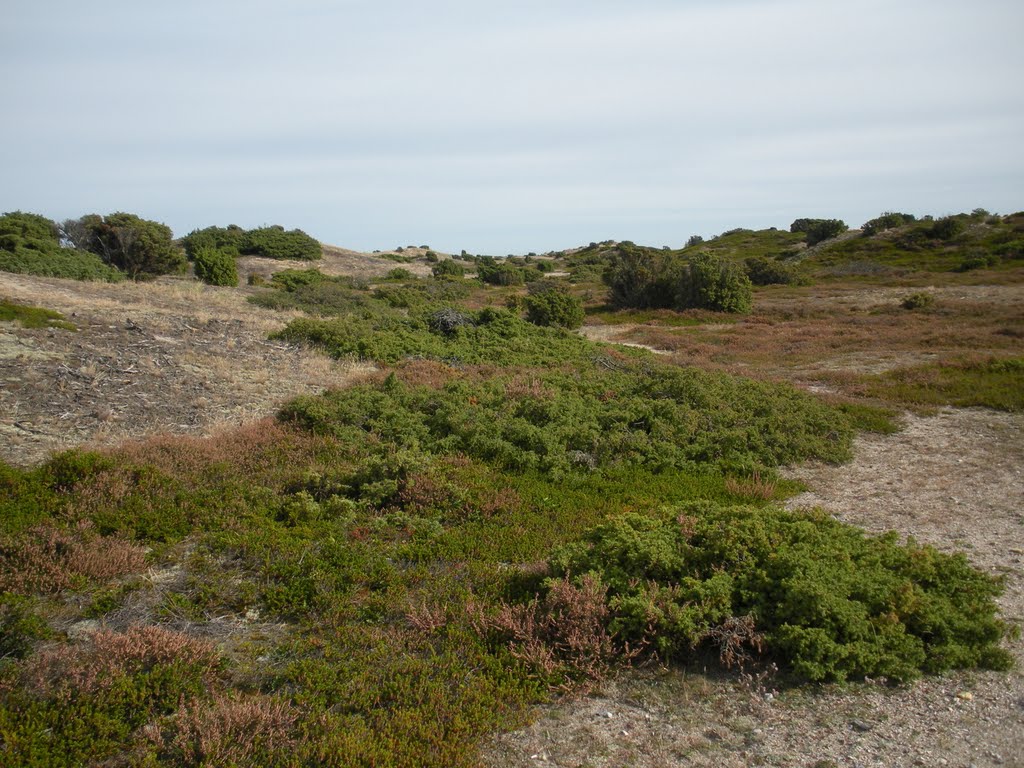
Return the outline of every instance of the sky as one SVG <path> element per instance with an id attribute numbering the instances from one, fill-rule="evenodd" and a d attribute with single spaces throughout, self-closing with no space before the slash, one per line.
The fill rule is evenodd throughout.
<path id="1" fill-rule="evenodd" d="M 6 0 L 0 26 L 0 211 L 29 210 L 57 220 L 123 210 L 168 224 L 178 236 L 209 225 L 298 227 L 326 243 L 363 250 L 426 244 L 443 251 L 495 254 L 541 252 L 609 239 L 678 247 L 693 233 L 708 237 L 731 228 L 787 227 L 797 217 L 841 218 L 854 227 L 886 210 L 939 215 L 981 208 L 1004 214 L 1024 209 L 1024 4 L 1017 0 L 632 0 L 418 0 L 212 0 L 151 3 L 134 0 Z"/>

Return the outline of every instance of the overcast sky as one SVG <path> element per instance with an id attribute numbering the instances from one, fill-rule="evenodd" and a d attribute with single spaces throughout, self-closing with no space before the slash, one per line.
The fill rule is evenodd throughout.
<path id="1" fill-rule="evenodd" d="M 298 226 L 322 241 L 365 250 L 415 244 L 480 253 L 538 252 L 612 238 L 660 246 L 736 227 L 787 227 L 796 216 L 840 218 L 855 226 L 887 209 L 938 215 L 981 207 L 1004 214 L 1024 208 L 1024 4 L 1017 0 L 717 0 L 459 0 L 119 1 L 6 0 L 0 26 L 0 211 L 25 209 L 58 219 L 123 210 L 167 223 L 179 235 L 211 224 Z"/>

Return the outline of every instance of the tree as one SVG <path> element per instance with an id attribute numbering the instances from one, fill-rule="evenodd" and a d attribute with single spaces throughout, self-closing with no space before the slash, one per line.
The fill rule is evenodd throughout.
<path id="1" fill-rule="evenodd" d="M 737 264 L 723 260 L 712 254 L 705 252 L 694 256 L 687 267 L 681 272 L 676 305 L 676 309 L 700 308 L 723 312 L 740 313 L 749 312 L 752 306 L 752 286 L 750 280 L 745 273 Z"/>
<path id="2" fill-rule="evenodd" d="M 121 270 L 134 280 L 147 280 L 163 274 L 181 271 L 186 263 L 182 252 L 174 245 L 170 228 L 161 223 L 143 219 L 133 214 L 118 212 L 103 216 L 91 214 L 78 219 L 64 222 L 61 228 L 61 237 L 70 245 L 97 255 L 107 264 Z"/>
<path id="3" fill-rule="evenodd" d="M 848 227 L 842 220 L 834 219 L 822 219 L 803 218 L 794 220 L 789 230 L 793 233 L 806 233 L 808 245 L 814 245 L 825 240 L 833 238 L 847 231 Z"/>

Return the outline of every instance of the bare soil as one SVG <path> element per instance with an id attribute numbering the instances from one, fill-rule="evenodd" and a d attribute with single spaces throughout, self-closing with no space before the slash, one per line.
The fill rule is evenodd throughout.
<path id="1" fill-rule="evenodd" d="M 0 460 L 26 466 L 46 459 L 52 452 L 86 444 L 102 445 L 154 433 L 205 434 L 274 413 L 282 402 L 298 395 L 346 385 L 373 369 L 367 365 L 332 361 L 310 350 L 266 340 L 271 332 L 282 327 L 293 315 L 261 309 L 245 301 L 249 291 L 205 286 L 197 282 L 168 278 L 146 284 L 103 284 L 4 274 L 0 294 L 14 301 L 61 311 L 79 330 L 25 329 L 14 323 L 0 323 Z"/>

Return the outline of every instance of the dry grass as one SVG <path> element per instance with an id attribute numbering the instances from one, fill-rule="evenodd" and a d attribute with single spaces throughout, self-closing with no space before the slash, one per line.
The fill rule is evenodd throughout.
<path id="1" fill-rule="evenodd" d="M 906 311 L 899 304 L 911 289 L 850 286 L 788 288 L 758 293 L 754 312 L 735 324 L 674 327 L 651 324 L 628 327 L 610 338 L 671 351 L 678 362 L 748 374 L 755 369 L 757 374 L 811 381 L 833 371 L 875 372 L 977 350 L 1016 352 L 1024 348 L 1024 285 L 1000 286 L 961 286 L 930 289 L 938 297 L 934 306 L 924 311 Z"/>
<path id="2" fill-rule="evenodd" d="M 219 668 L 219 657 L 211 644 L 158 626 L 135 626 L 124 632 L 100 630 L 75 645 L 65 644 L 43 649 L 30 657 L 21 671 L 22 686 L 36 695 L 49 698 L 68 699 L 77 693 L 92 694 L 114 685 L 120 676 L 147 671 L 157 665 L 180 664 L 200 669 L 204 678 L 212 682 Z"/>
<path id="3" fill-rule="evenodd" d="M 333 361 L 311 350 L 267 341 L 267 335 L 300 313 L 266 311 L 246 302 L 245 290 L 215 288 L 171 277 L 151 283 L 103 285 L 11 274 L 4 291 L 18 301 L 60 310 L 81 329 L 77 332 L 15 329 L 0 338 L 0 437 L 0 459 L 25 465 L 44 459 L 49 452 L 87 443 L 105 446 L 121 439 L 164 432 L 206 434 L 268 415 L 294 396 L 346 385 L 374 371 L 371 365 Z"/>
<path id="4" fill-rule="evenodd" d="M 0 591 L 27 593 L 55 594 L 75 585 L 84 579 L 104 581 L 144 570 L 146 558 L 144 548 L 119 537 L 100 537 L 89 522 L 83 520 L 73 529 L 61 529 L 47 524 L 36 526 L 21 534 L 0 543 Z"/>

